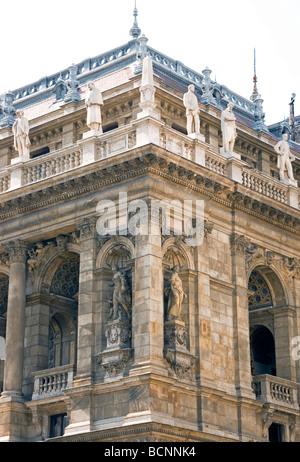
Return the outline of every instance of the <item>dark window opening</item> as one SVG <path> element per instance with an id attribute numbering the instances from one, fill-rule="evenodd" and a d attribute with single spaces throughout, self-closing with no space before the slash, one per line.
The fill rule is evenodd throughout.
<path id="1" fill-rule="evenodd" d="M 272 423 L 268 430 L 269 436 L 269 442 L 282 442 L 284 441 L 283 436 L 283 426 L 279 424 L 275 423 Z"/>
<path id="2" fill-rule="evenodd" d="M 69 423 L 69 420 L 66 413 L 62 414 L 61 414 L 50 416 L 50 438 L 59 437 L 59 436 L 63 436 L 65 428 L 66 428 Z"/>
<path id="3" fill-rule="evenodd" d="M 275 345 L 274 338 L 270 330 L 263 326 L 257 326 L 253 331 L 250 338 L 251 354 L 251 367 L 252 375 L 258 375 L 267 374 L 271 375 L 276 376 L 276 366 Z"/>
<path id="4" fill-rule="evenodd" d="M 186 128 L 180 126 L 176 124 L 172 124 L 172 128 L 186 135 L 187 135 L 187 131 Z"/>
<path id="5" fill-rule="evenodd" d="M 118 128 L 118 123 L 113 123 L 109 125 L 103 127 L 103 133 L 105 133 Z"/>
<path id="6" fill-rule="evenodd" d="M 48 146 L 46 147 L 45 147 L 41 149 L 36 151 L 31 154 L 31 158 L 35 158 L 46 154 L 50 153 L 50 150 Z"/>

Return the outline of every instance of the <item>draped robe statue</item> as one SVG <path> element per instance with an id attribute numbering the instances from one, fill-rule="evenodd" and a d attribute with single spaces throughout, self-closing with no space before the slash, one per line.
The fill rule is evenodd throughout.
<path id="1" fill-rule="evenodd" d="M 221 127 L 223 138 L 223 143 L 224 155 L 228 152 L 233 152 L 234 148 L 235 140 L 237 136 L 236 127 L 236 118 L 232 111 L 234 105 L 231 103 L 229 103 L 226 109 L 222 112 L 221 117 Z"/>
<path id="2" fill-rule="evenodd" d="M 103 106 L 103 100 L 101 91 L 95 86 L 93 82 L 89 82 L 88 87 L 89 91 L 86 97 L 85 101 L 87 112 L 87 126 L 92 130 L 102 133 L 102 123 L 101 110 L 101 106 Z"/>
<path id="3" fill-rule="evenodd" d="M 200 134 L 200 127 L 199 106 L 197 97 L 194 92 L 195 88 L 192 83 L 188 88 L 188 92 L 184 94 L 183 101 L 186 108 L 187 125 L 187 129 L 188 135 L 195 133 Z"/>
<path id="4" fill-rule="evenodd" d="M 17 118 L 13 125 L 12 129 L 14 136 L 14 146 L 15 150 L 19 152 L 19 157 L 24 157 L 29 159 L 30 154 L 29 153 L 29 148 L 31 144 L 29 137 L 29 124 L 28 120 L 24 116 L 24 111 L 16 111 Z"/>
<path id="5" fill-rule="evenodd" d="M 176 319 L 180 319 L 182 305 L 185 295 L 184 290 L 183 292 L 182 282 L 180 278 L 178 273 L 179 269 L 178 266 L 175 266 L 169 281 L 169 286 L 165 289 L 165 293 L 168 297 L 167 314 L 167 319 L 169 320 Z"/>

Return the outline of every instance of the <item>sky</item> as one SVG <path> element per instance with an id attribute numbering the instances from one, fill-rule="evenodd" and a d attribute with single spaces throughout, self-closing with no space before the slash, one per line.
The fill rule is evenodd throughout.
<path id="1" fill-rule="evenodd" d="M 295 114 L 300 116 L 300 67 L 299 48 L 300 0 L 137 0 L 138 16 L 138 25 L 147 38 L 149 46 L 200 73 L 207 65 L 212 71 L 211 77 L 245 98 L 250 98 L 253 89 L 254 47 L 256 51 L 256 65 L 259 91 L 264 101 L 265 122 L 269 125 L 289 117 L 289 104 L 292 93 L 296 93 Z M 50 0 L 17 0 L 12 1 L 1 0 L 0 5 L 1 26 L 0 95 L 36 81 L 45 76 L 53 74 L 63 69 L 127 43 L 131 39 L 129 31 L 133 23 L 134 0 Z"/>

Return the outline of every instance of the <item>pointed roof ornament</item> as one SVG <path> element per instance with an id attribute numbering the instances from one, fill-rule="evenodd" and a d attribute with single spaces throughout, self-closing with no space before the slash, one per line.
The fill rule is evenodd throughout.
<path id="1" fill-rule="evenodd" d="M 257 82 L 256 65 L 256 50 L 254 47 L 254 74 L 253 81 L 254 85 L 252 95 L 250 97 L 251 101 L 253 101 L 253 102 L 260 96 L 258 92 L 257 86 Z"/>
<path id="2" fill-rule="evenodd" d="M 135 1 L 135 7 L 133 13 L 134 18 L 134 22 L 132 27 L 129 32 L 131 36 L 135 39 L 136 39 L 140 36 L 141 32 L 141 29 L 139 28 L 137 20 L 138 12 L 136 5 L 136 0 Z"/>

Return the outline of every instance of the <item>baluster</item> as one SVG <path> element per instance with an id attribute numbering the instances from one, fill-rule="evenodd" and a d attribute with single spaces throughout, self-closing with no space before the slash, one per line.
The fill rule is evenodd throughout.
<path id="1" fill-rule="evenodd" d="M 75 154 L 75 167 L 78 167 L 81 163 L 81 153 L 82 152 L 78 151 Z"/>
<path id="2" fill-rule="evenodd" d="M 64 172 L 65 170 L 65 158 L 63 155 L 60 159 L 61 163 L 61 167 L 60 172 Z"/>
<path id="3" fill-rule="evenodd" d="M 75 166 L 75 154 L 73 151 L 70 155 L 70 167 L 72 170 Z"/>
<path id="4" fill-rule="evenodd" d="M 42 179 L 46 178 L 46 165 L 44 162 L 40 167 L 40 179 Z"/>

